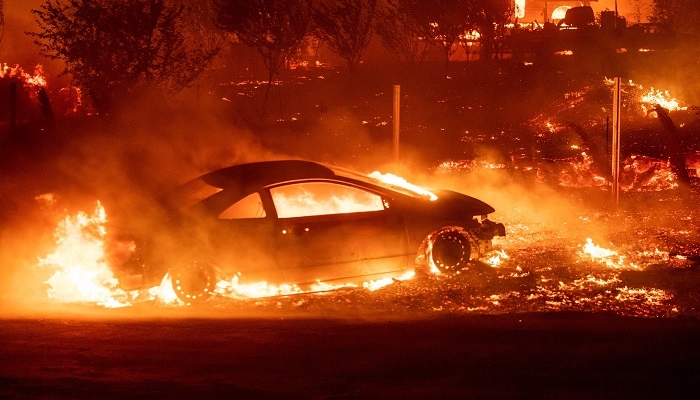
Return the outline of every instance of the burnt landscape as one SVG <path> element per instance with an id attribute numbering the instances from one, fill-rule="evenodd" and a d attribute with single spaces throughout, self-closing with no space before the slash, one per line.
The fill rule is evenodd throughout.
<path id="1" fill-rule="evenodd" d="M 505 398 L 695 398 L 700 386 L 700 164 L 700 87 L 697 82 L 697 48 L 683 44 L 680 49 L 614 54 L 558 54 L 543 58 L 458 61 L 449 63 L 447 78 L 440 62 L 428 61 L 419 71 L 409 71 L 395 62 L 370 59 L 352 72 L 333 64 L 304 64 L 283 70 L 267 98 L 264 73 L 246 68 L 231 75 L 233 59 L 220 61 L 198 84 L 172 98 L 136 97 L 118 113 L 101 114 L 68 100 L 62 83 L 34 83 L 35 74 L 4 71 L 0 83 L 6 93 L 13 81 L 20 89 L 19 111 L 2 123 L 0 152 L 0 398 Z M 158 286 L 125 291 L 119 281 L 125 231 L 144 228 L 159 216 L 161 196 L 173 187 L 210 170 L 247 162 L 288 158 L 312 160 L 367 173 L 377 170 L 397 174 L 422 187 L 451 189 L 481 199 L 496 208 L 492 219 L 505 224 L 507 236 L 494 238 L 494 251 L 454 276 L 433 275 L 349 285 L 321 285 L 311 292 L 267 284 L 239 285 L 237 280 L 222 281 L 211 298 L 197 305 L 180 302 L 166 279 Z M 622 77 L 620 199 L 614 201 L 610 172 L 613 77 Z M 392 136 L 392 86 L 401 87 L 401 134 L 399 159 L 394 159 Z"/>

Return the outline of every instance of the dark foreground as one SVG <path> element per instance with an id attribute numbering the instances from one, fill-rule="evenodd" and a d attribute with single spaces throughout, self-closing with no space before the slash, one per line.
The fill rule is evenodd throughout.
<path id="1" fill-rule="evenodd" d="M 421 317 L 373 320 L 355 319 L 272 318 L 252 319 L 118 317 L 109 319 L 68 316 L 64 318 L 19 318 L 2 320 L 0 331 L 0 399 L 51 398 L 202 398 L 308 398 L 312 399 L 401 398 L 696 398 L 700 387 L 700 320 L 627 318 L 605 314 L 572 313 Z"/>

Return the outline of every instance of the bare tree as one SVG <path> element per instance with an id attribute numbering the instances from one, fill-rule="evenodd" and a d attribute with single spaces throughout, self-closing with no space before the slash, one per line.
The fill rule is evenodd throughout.
<path id="1" fill-rule="evenodd" d="M 380 36 L 385 47 L 391 52 L 400 56 L 413 71 L 422 64 L 434 43 L 430 36 L 430 26 L 420 18 L 423 9 L 421 6 L 426 0 L 387 0 L 387 5 L 379 14 L 375 32 Z"/>
<path id="2" fill-rule="evenodd" d="M 237 40 L 254 49 L 261 55 L 268 71 L 268 80 L 265 94 L 263 110 L 266 109 L 273 80 L 287 60 L 297 54 L 308 32 L 310 19 L 310 5 L 308 0 L 214 0 L 215 8 L 218 22 L 221 28 L 234 34 Z"/>
<path id="3" fill-rule="evenodd" d="M 317 28 L 316 32 L 329 47 L 334 52 L 344 59 L 350 71 L 353 72 L 365 52 L 374 33 L 374 25 L 377 12 L 377 0 L 337 0 L 333 1 L 323 1 L 314 9 L 313 20 Z"/>
<path id="4" fill-rule="evenodd" d="M 183 6 L 160 0 L 135 0 L 123 1 L 101 0 L 48 0 L 38 9 L 32 11 L 40 31 L 27 33 L 36 38 L 35 43 L 40 46 L 40 53 L 48 58 L 64 60 L 66 66 L 63 74 L 70 74 L 75 84 L 82 89 L 100 112 L 111 112 L 117 104 L 128 100 L 140 91 L 173 92 L 180 91 L 199 75 L 214 55 L 216 50 L 207 50 L 188 39 L 183 32 L 181 21 Z"/>
<path id="5" fill-rule="evenodd" d="M 628 0 L 628 3 L 632 9 L 632 15 L 634 19 L 635 23 L 639 24 L 645 12 L 647 5 L 648 1 L 644 0 Z"/>

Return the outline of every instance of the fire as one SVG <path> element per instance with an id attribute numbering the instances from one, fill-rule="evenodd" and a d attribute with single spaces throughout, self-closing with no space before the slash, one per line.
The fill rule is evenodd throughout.
<path id="1" fill-rule="evenodd" d="M 49 285 L 47 292 L 50 299 L 65 303 L 91 303 L 110 308 L 131 306 L 134 301 L 155 300 L 171 305 L 185 305 L 178 298 L 173 289 L 170 276 L 166 274 L 159 285 L 142 292 L 136 291 L 128 292 L 120 288 L 118 279 L 114 275 L 107 256 L 108 251 L 107 234 L 107 215 L 102 203 L 98 202 L 92 215 L 82 211 L 72 216 L 66 216 L 58 225 L 55 231 L 56 248 L 52 253 L 38 261 L 37 267 L 54 270 L 53 274 L 45 283 Z M 409 271 L 400 277 L 393 279 L 371 280 L 358 285 L 350 283 L 330 284 L 319 280 L 306 289 L 293 284 L 274 285 L 264 281 L 244 284 L 239 282 L 240 274 L 229 280 L 225 279 L 218 282 L 214 291 L 215 295 L 236 299 L 247 299 L 332 291 L 347 288 L 363 288 L 370 291 L 376 291 L 395 282 L 411 279 L 415 275 L 415 271 Z M 39 196 L 41 200 L 54 201 L 51 194 Z M 140 299 L 147 292 L 147 298 Z"/>
<path id="2" fill-rule="evenodd" d="M 495 255 L 486 260 L 486 263 L 492 267 L 495 268 L 501 265 L 503 261 L 509 258 L 508 254 L 503 250 L 499 250 Z"/>
<path id="3" fill-rule="evenodd" d="M 584 257 L 590 257 L 590 260 L 599 263 L 603 264 L 611 268 L 618 269 L 626 267 L 628 265 L 633 268 L 638 268 L 634 263 L 625 264 L 626 257 L 613 250 L 607 249 L 593 243 L 592 238 L 587 238 L 582 250 Z"/>
<path id="4" fill-rule="evenodd" d="M 8 66 L 5 62 L 0 67 L 0 78 L 17 78 L 30 85 L 45 87 L 47 84 L 44 74 L 43 67 L 41 64 L 37 65 L 34 70 L 32 75 L 26 72 L 17 64 L 13 67 Z"/>
<path id="5" fill-rule="evenodd" d="M 424 197 L 428 197 L 432 201 L 437 200 L 438 196 L 428 190 L 415 185 L 408 182 L 403 178 L 390 173 L 383 174 L 378 171 L 374 171 L 368 175 L 369 177 L 390 185 L 400 187 L 415 193 L 419 195 Z"/>
<path id="6" fill-rule="evenodd" d="M 658 105 L 670 111 L 683 111 L 688 110 L 688 106 L 681 106 L 681 104 L 678 100 L 671 96 L 668 90 L 663 91 L 655 89 L 652 86 L 648 91 L 644 89 L 642 85 L 636 84 L 630 79 L 629 85 L 643 92 L 640 97 L 641 107 L 644 113 L 649 113 L 654 110 L 646 106 L 651 105 Z"/>
<path id="7" fill-rule="evenodd" d="M 62 302 L 80 302 L 95 303 L 109 308 L 122 307 L 130 305 L 127 300 L 128 294 L 118 287 L 118 282 L 108 264 L 106 260 L 105 240 L 106 232 L 105 225 L 107 218 L 104 207 L 98 202 L 94 212 L 90 215 L 84 212 L 80 212 L 74 216 L 69 216 L 60 222 L 55 232 L 57 247 L 55 251 L 44 258 L 39 259 L 38 266 L 55 269 L 54 273 L 46 282 L 50 287 L 48 291 L 48 297 Z"/>

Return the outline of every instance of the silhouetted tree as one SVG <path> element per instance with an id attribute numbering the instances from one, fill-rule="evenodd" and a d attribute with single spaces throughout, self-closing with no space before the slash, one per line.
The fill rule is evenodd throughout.
<path id="1" fill-rule="evenodd" d="M 632 14 L 634 22 L 638 24 L 641 23 L 642 17 L 645 13 L 645 10 L 647 5 L 647 1 L 643 0 L 628 0 L 628 3 L 632 9 Z"/>
<path id="2" fill-rule="evenodd" d="M 442 47 L 444 56 L 444 71 L 446 77 L 449 71 L 449 61 L 452 55 L 456 52 L 459 42 L 458 40 L 475 27 L 477 9 L 474 0 L 443 0 L 438 2 L 433 2 L 425 8 L 422 14 L 424 19 L 424 23 L 429 24 L 431 37 L 433 41 Z"/>
<path id="3" fill-rule="evenodd" d="M 311 9 L 309 0 L 214 0 L 217 13 L 217 20 L 221 28 L 234 34 L 237 40 L 254 49 L 261 55 L 268 71 L 268 83 L 265 95 L 263 109 L 266 109 L 273 79 L 287 60 L 296 55 L 303 44 L 309 28 Z"/>
<path id="4" fill-rule="evenodd" d="M 689 34 L 700 34 L 700 8 L 698 7 L 697 0 L 653 0 L 651 21 L 660 25 L 668 31 Z"/>
<path id="5" fill-rule="evenodd" d="M 382 9 L 377 18 L 376 31 L 385 47 L 392 53 L 399 55 L 410 68 L 414 69 L 421 65 L 431 47 L 435 44 L 430 35 L 430 27 L 421 17 L 426 6 L 434 2 L 427 0 L 387 0 L 387 6 Z"/>
<path id="6" fill-rule="evenodd" d="M 59 59 L 65 62 L 64 74 L 70 74 L 76 86 L 81 87 L 99 112 L 110 112 L 117 104 L 128 100 L 140 91 L 171 93 L 182 90 L 199 75 L 216 53 L 217 49 L 205 49 L 183 33 L 182 20 L 183 6 L 162 0 L 126 0 L 122 1 L 104 0 L 48 0 L 38 10 L 32 10 L 40 32 L 27 32 L 36 38 L 42 55 L 54 59 Z"/>
<path id="7" fill-rule="evenodd" d="M 336 0 L 332 1 L 323 1 L 314 8 L 313 20 L 317 28 L 316 33 L 330 48 L 334 52 L 344 59 L 350 71 L 353 72 L 365 52 L 374 33 L 374 25 L 377 12 L 377 0 Z"/>
<path id="8" fill-rule="evenodd" d="M 475 4 L 471 16 L 480 36 L 481 59 L 488 60 L 493 56 L 497 46 L 503 38 L 505 25 L 511 22 L 514 12 L 514 8 L 512 0 L 474 0 Z"/>

